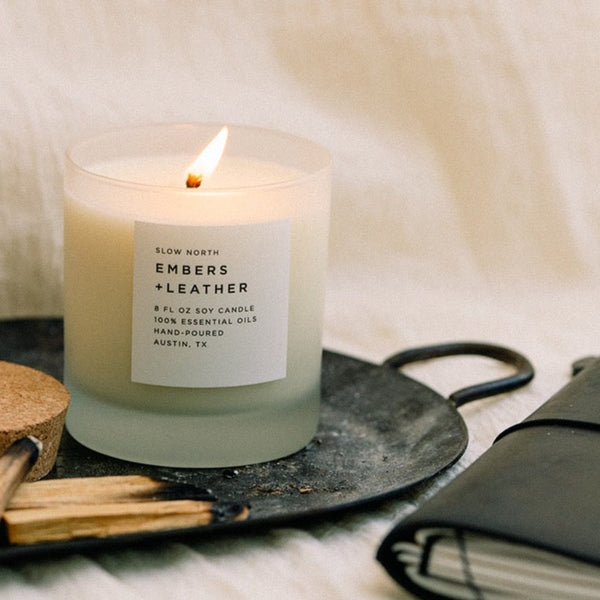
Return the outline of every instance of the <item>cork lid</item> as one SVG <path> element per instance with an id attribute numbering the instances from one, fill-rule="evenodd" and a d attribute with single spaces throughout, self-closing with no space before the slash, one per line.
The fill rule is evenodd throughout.
<path id="1" fill-rule="evenodd" d="M 64 425 L 66 413 L 69 402 L 69 394 L 65 387 L 56 379 L 36 369 L 0 360 L 0 453 L 4 452 L 13 442 L 27 435 L 33 435 L 43 443 L 43 452 L 27 477 L 29 481 L 41 478 L 49 472 L 55 462 Z"/>

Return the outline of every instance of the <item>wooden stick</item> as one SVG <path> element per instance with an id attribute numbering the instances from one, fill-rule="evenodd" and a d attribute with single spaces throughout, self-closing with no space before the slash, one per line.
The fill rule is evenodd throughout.
<path id="1" fill-rule="evenodd" d="M 68 504 L 102 504 L 137 501 L 193 499 L 191 500 L 215 500 L 214 496 L 207 490 L 191 484 L 180 483 L 139 475 L 90 477 L 55 479 L 51 479 L 21 484 L 14 494 L 7 507 L 10 510 L 37 508 Z"/>
<path id="2" fill-rule="evenodd" d="M 16 441 L 10 446 L 0 458 L 0 514 L 4 511 L 15 491 L 31 469 L 37 460 L 42 450 L 42 443 L 36 438 L 32 436 L 27 436 Z"/>
<path id="3" fill-rule="evenodd" d="M 8 541 L 13 544 L 28 544 L 91 537 L 105 537 L 115 535 L 200 526 L 207 525 L 211 523 L 245 519 L 249 512 L 248 508 L 240 505 L 225 505 L 207 501 L 179 500 L 169 501 L 114 503 L 87 505 L 69 505 L 44 508 L 5 511 L 3 518 Z"/>

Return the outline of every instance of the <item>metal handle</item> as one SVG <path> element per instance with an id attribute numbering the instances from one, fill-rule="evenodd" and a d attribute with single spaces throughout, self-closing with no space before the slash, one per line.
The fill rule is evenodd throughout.
<path id="1" fill-rule="evenodd" d="M 519 353 L 511 349 L 499 346 L 476 342 L 454 342 L 434 345 L 410 349 L 397 353 L 386 360 L 383 364 L 395 369 L 410 363 L 434 358 L 458 355 L 478 355 L 492 358 L 515 367 L 518 372 L 507 377 L 466 387 L 452 393 L 449 397 L 456 407 L 460 406 L 474 400 L 510 391 L 523 386 L 532 380 L 534 376 L 534 370 L 529 360 Z"/>

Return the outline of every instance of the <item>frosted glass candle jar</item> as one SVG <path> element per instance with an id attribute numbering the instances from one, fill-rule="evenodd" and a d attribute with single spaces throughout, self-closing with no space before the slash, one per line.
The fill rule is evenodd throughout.
<path id="1" fill-rule="evenodd" d="M 81 443 L 104 454 L 141 463 L 180 467 L 223 467 L 266 461 L 289 455 L 307 444 L 316 431 L 320 409 L 321 341 L 330 200 L 330 157 L 326 150 L 310 141 L 270 130 L 239 126 L 231 127 L 227 147 L 215 173 L 200 188 L 186 189 L 186 169 L 202 147 L 219 129 L 210 123 L 152 126 L 109 132 L 78 143 L 68 151 L 65 173 L 64 240 L 65 292 L 65 383 L 72 396 L 67 417 L 67 429 Z"/>

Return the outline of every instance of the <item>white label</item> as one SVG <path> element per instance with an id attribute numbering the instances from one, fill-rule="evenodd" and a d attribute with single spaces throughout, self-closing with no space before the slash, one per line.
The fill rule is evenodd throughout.
<path id="1" fill-rule="evenodd" d="M 135 222 L 132 330 L 132 382 L 177 387 L 219 387 L 248 385 L 280 379 L 286 377 L 291 226 L 288 220 L 253 224 L 226 226 L 183 226 Z"/>

